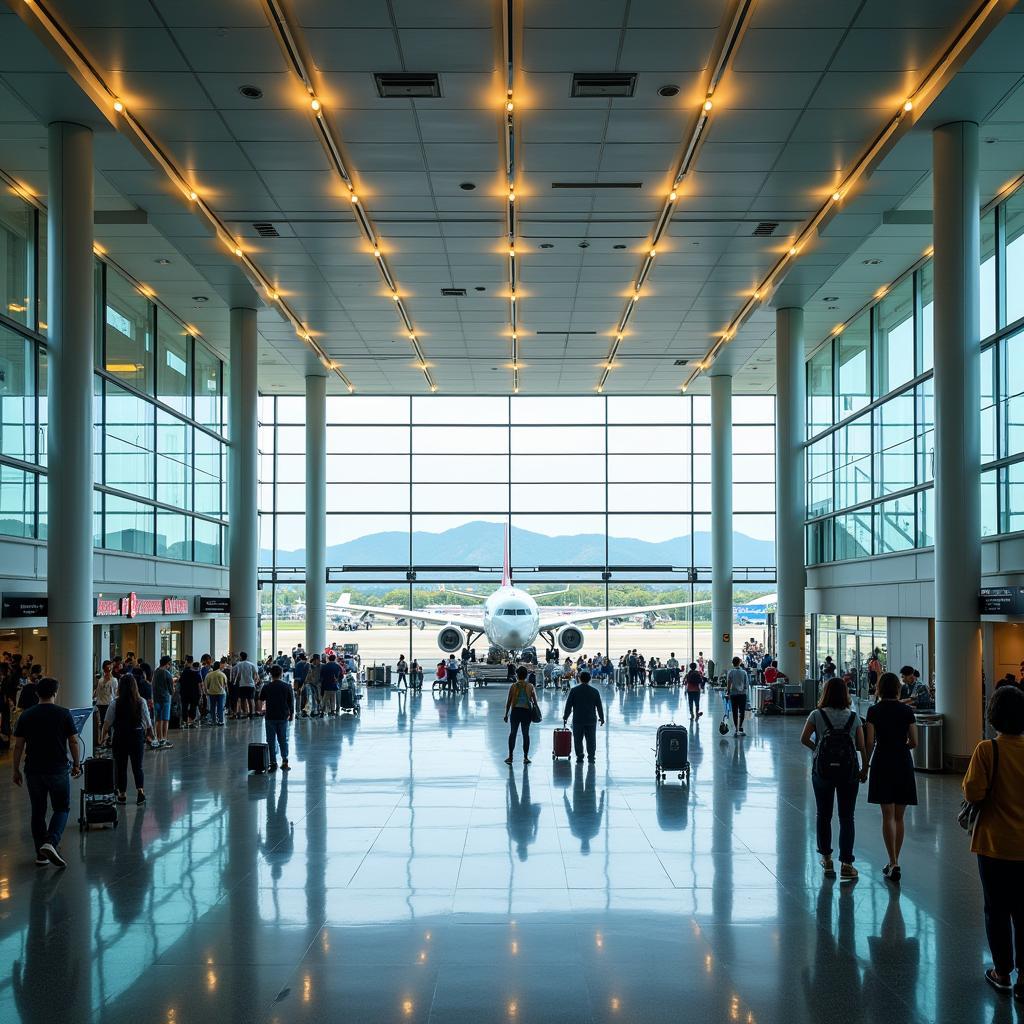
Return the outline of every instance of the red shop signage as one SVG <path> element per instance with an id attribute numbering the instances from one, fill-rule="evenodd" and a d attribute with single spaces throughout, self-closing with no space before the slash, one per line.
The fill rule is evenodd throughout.
<path id="1" fill-rule="evenodd" d="M 187 599 L 172 597 L 140 598 L 134 591 L 127 595 L 119 598 L 97 597 L 94 603 L 94 616 L 99 617 L 123 617 L 132 619 L 140 615 L 184 615 L 189 613 L 189 603 Z"/>

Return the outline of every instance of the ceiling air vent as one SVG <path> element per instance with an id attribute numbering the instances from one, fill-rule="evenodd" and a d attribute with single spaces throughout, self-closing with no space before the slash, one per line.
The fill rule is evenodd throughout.
<path id="1" fill-rule="evenodd" d="M 612 73 L 574 73 L 572 80 L 571 97 L 595 97 L 599 98 L 614 97 L 633 97 L 637 77 L 635 73 Z"/>
<path id="2" fill-rule="evenodd" d="M 688 359 L 675 359 L 673 366 L 683 366 L 688 365 L 689 361 Z"/>
<path id="3" fill-rule="evenodd" d="M 441 296 L 454 297 L 465 297 L 468 291 L 464 288 L 450 287 L 452 288 L 441 288 Z"/>
<path id="4" fill-rule="evenodd" d="M 279 232 L 273 223 L 269 222 L 254 222 L 253 227 L 260 237 L 279 237 Z"/>
<path id="5" fill-rule="evenodd" d="M 752 233 L 753 236 L 759 236 L 764 237 L 771 236 L 778 227 L 780 222 L 763 221 L 757 224 Z"/>
<path id="6" fill-rule="evenodd" d="M 390 72 L 388 73 L 376 73 L 374 77 L 378 93 L 383 98 L 421 98 L 441 96 L 438 73 L 418 73 Z"/>

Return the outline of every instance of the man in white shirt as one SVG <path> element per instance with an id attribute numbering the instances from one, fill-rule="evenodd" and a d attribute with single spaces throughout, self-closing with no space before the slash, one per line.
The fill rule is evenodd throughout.
<path id="1" fill-rule="evenodd" d="M 746 735 L 743 726 L 743 721 L 746 710 L 750 681 L 747 671 L 741 667 L 741 661 L 740 657 L 733 657 L 732 662 L 733 668 L 728 672 L 726 690 L 729 697 L 733 719 L 737 735 Z"/>
<path id="2" fill-rule="evenodd" d="M 239 654 L 239 660 L 234 667 L 233 674 L 233 680 L 238 689 L 238 715 L 251 718 L 255 715 L 255 691 L 258 674 L 255 664 L 248 660 L 248 655 L 244 651 Z"/>

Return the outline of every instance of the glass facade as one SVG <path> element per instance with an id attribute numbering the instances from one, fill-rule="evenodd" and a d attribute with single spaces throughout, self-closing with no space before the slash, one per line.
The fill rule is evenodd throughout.
<path id="1" fill-rule="evenodd" d="M 930 258 L 904 275 L 877 300 L 819 347 L 807 361 L 806 559 L 809 564 L 860 558 L 934 544 L 933 269 Z M 1024 400 L 1024 323 L 1024 194 L 1016 193 L 981 216 L 980 317 L 982 355 L 980 397 L 982 536 L 1024 530 L 1021 484 L 1024 479 Z"/>
<path id="2" fill-rule="evenodd" d="M 333 591 L 383 595 L 391 586 L 401 591 L 392 602 L 438 599 L 426 583 L 493 584 L 500 579 L 504 528 L 510 528 L 511 559 L 519 581 L 585 585 L 587 603 L 630 604 L 693 600 L 694 589 L 710 581 L 710 403 L 707 397 L 680 396 L 531 398 L 327 396 L 327 559 Z M 281 623 L 292 613 L 305 573 L 305 397 L 264 397 L 260 399 L 261 568 L 277 599 L 265 593 L 264 619 Z M 736 584 L 771 584 L 775 578 L 774 397 L 737 395 L 734 401 L 734 555 Z M 637 592 L 625 598 L 617 592 L 621 585 Z"/>
<path id="3" fill-rule="evenodd" d="M 227 446 L 224 434 L 224 368 L 221 360 L 171 314 L 140 291 L 139 286 L 110 263 L 97 259 L 95 272 L 97 323 L 93 435 L 96 545 L 108 549 L 210 564 L 225 564 L 224 478 Z M 46 475 L 47 367 L 45 308 L 45 214 L 8 188 L 0 192 L 0 280 L 5 288 L 0 316 L 0 534 L 45 540 L 47 533 Z"/>

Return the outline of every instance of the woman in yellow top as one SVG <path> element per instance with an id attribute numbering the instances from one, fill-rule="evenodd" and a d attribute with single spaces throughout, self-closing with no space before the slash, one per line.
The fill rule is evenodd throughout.
<path id="1" fill-rule="evenodd" d="M 1024 734 L 1024 692 L 1016 687 L 1001 687 L 995 691 L 988 705 L 987 718 L 997 735 L 995 740 L 982 742 L 976 747 L 963 783 L 963 791 L 967 801 L 984 803 L 972 836 L 971 851 L 977 855 L 984 897 L 985 926 L 994 966 L 985 972 L 985 979 L 1000 992 L 1013 991 L 1014 999 L 1024 1003 Z M 1012 986 L 1012 971 L 1018 969 L 1018 982 Z M 994 748 L 998 747 L 993 773 Z"/>
<path id="2" fill-rule="evenodd" d="M 508 756 L 505 763 L 512 765 L 517 732 L 522 729 L 524 764 L 530 764 L 529 754 L 530 742 L 529 730 L 532 719 L 532 707 L 538 701 L 535 685 L 528 680 L 528 670 L 521 666 L 516 673 L 516 681 L 510 686 L 505 708 L 504 721 L 508 722 L 511 714 L 512 723 L 508 743 Z"/>

